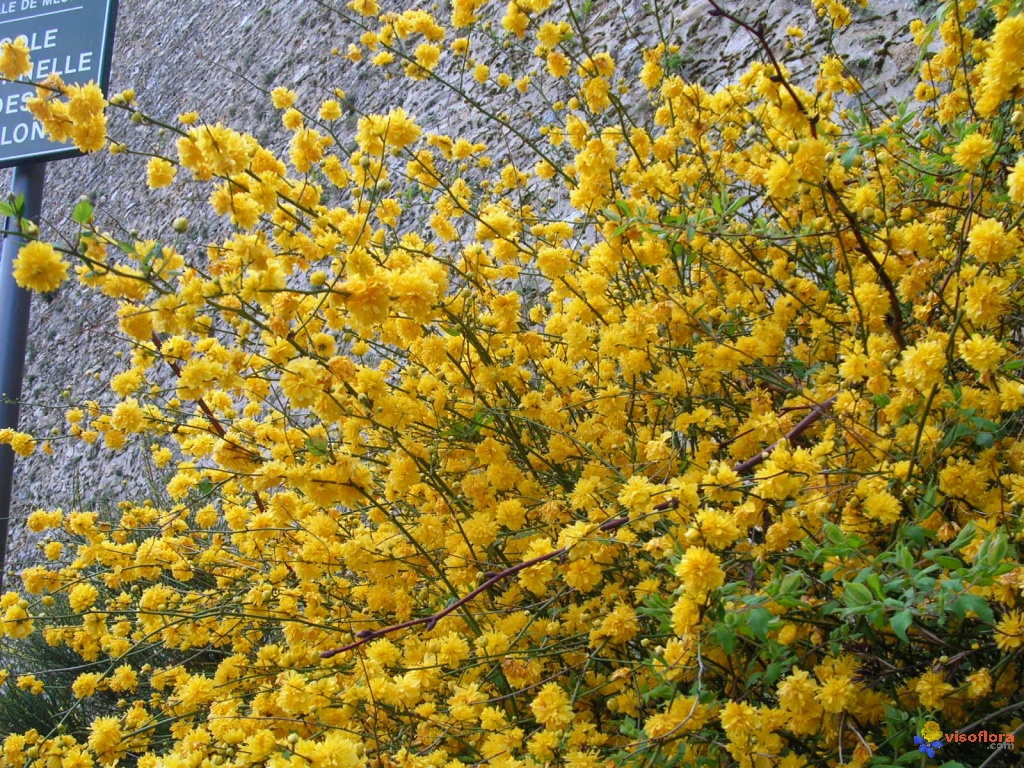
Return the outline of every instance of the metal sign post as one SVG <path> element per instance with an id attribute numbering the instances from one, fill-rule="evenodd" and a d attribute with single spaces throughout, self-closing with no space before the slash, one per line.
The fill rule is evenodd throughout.
<path id="1" fill-rule="evenodd" d="M 26 349 L 30 309 L 30 293 L 16 285 L 13 275 L 13 263 L 26 239 L 12 232 L 18 225 L 18 221 L 8 218 L 0 258 L 0 428 L 17 429 Z M 45 163 L 15 167 L 11 193 L 22 198 L 25 218 L 34 221 L 38 219 L 41 207 L 45 169 Z M 3 587 L 10 516 L 10 505 L 12 490 L 14 452 L 10 446 L 3 444 L 0 448 L 0 591 Z"/>
<path id="2" fill-rule="evenodd" d="M 32 68 L 27 81 L 41 81 L 53 73 L 59 74 L 66 84 L 83 84 L 94 80 L 106 92 L 109 74 L 117 0 L 0 0 L 0 44 L 24 36 L 31 52 Z M 72 145 L 50 141 L 27 109 L 27 100 L 36 94 L 32 83 L 0 81 L 0 168 L 15 166 L 11 195 L 22 202 L 24 220 L 38 221 L 41 210 L 45 162 L 80 155 Z M 18 222 L 8 219 L 0 260 L 0 428 L 17 429 L 30 313 L 30 295 L 15 284 L 12 265 L 25 241 L 17 230 Z M 9 446 L 0 446 L 0 591 L 4 580 L 13 480 L 14 453 Z"/>

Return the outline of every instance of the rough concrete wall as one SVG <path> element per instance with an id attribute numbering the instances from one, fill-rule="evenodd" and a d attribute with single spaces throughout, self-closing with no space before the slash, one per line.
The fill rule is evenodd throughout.
<path id="1" fill-rule="evenodd" d="M 342 87 L 357 110 L 373 111 L 401 105 L 431 131 L 455 134 L 468 130 L 495 145 L 508 139 L 439 85 L 359 76 L 361 69 L 330 53 L 333 47 L 344 51 L 361 33 L 330 7 L 345 7 L 336 0 L 121 0 L 110 90 L 136 87 L 143 112 L 172 121 L 179 112 L 195 109 L 209 122 L 224 122 L 280 149 L 288 139 L 265 92 L 279 84 L 299 90 L 302 106 L 312 113 L 333 87 Z M 111 402 L 107 381 L 126 366 L 128 347 L 116 338 L 117 323 L 112 302 L 69 282 L 50 298 L 34 297 L 21 427 L 41 438 L 56 430 L 53 456 L 38 454 L 17 464 L 9 568 L 16 572 L 39 557 L 33 540 L 20 521 L 38 507 L 109 509 L 121 498 L 161 498 L 161 477 L 146 463 L 146 446 L 130 446 L 117 453 L 60 437 L 64 432 L 63 412 L 69 402 Z M 202 212 L 208 189 L 176 185 L 172 191 L 151 192 L 145 188 L 144 158 L 100 155 L 52 163 L 47 173 L 43 235 L 58 238 L 73 231 L 66 219 L 76 199 L 84 193 L 96 200 L 99 219 L 106 226 L 175 242 L 184 253 L 195 253 L 224 232 L 223 225 Z M 879 98 L 906 96 L 915 53 L 905 27 L 919 12 L 913 0 L 881 0 L 866 10 L 856 10 L 854 24 L 841 35 L 850 66 Z M 751 38 L 722 19 L 709 17 L 705 0 L 684 0 L 656 5 L 673 28 L 669 38 L 679 41 L 681 73 L 712 87 L 725 83 L 759 54 Z M 652 26 L 649 2 L 594 0 L 584 21 L 589 37 L 622 60 L 635 55 Z M 809 2 L 722 1 L 727 7 L 751 21 L 761 21 L 776 40 L 794 23 L 817 34 Z M 130 147 L 164 142 L 152 128 L 136 129 L 123 117 L 113 122 L 113 132 L 124 134 Z M 472 85 L 479 97 L 504 99 L 507 111 L 522 109 L 525 101 Z M 788 62 L 796 75 L 813 78 L 812 59 L 797 56 Z M 183 212 L 194 222 L 187 236 L 175 236 L 169 223 Z M 491 51 L 496 67 L 515 56 L 515 50 Z M 504 11 L 504 2 L 492 2 L 484 12 L 497 20 Z"/>

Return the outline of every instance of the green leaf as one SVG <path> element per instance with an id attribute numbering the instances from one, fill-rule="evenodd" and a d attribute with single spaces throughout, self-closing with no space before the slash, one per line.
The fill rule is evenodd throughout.
<path id="1" fill-rule="evenodd" d="M 752 200 L 754 196 L 745 195 L 733 201 L 725 211 L 724 215 L 727 219 L 737 212 L 740 208 L 744 206 Z"/>
<path id="2" fill-rule="evenodd" d="M 951 570 L 957 570 L 963 567 L 963 563 L 957 558 L 945 555 L 936 555 L 931 559 L 936 563 L 942 567 Z"/>
<path id="3" fill-rule="evenodd" d="M 15 205 L 8 201 L 0 201 L 0 214 L 9 217 L 18 218 L 18 212 Z"/>
<path id="4" fill-rule="evenodd" d="M 736 636 L 735 632 L 724 624 L 720 624 L 715 627 L 712 633 L 722 649 L 727 654 L 732 654 L 735 648 Z"/>
<path id="5" fill-rule="evenodd" d="M 311 437 L 306 440 L 305 445 L 306 450 L 311 454 L 317 456 L 326 456 L 328 453 L 328 447 L 327 443 L 324 439 L 317 437 Z"/>
<path id="6" fill-rule="evenodd" d="M 925 529 L 918 525 L 909 525 L 904 527 L 903 531 L 906 536 L 919 546 L 924 546 L 926 542 L 926 536 Z"/>
<path id="7" fill-rule="evenodd" d="M 802 607 L 805 605 L 798 599 L 790 595 L 780 595 L 776 598 L 776 602 L 781 606 L 787 608 L 795 608 Z"/>
<path id="8" fill-rule="evenodd" d="M 958 610 L 959 606 L 967 611 L 971 611 L 984 621 L 990 623 L 994 621 L 994 615 L 986 600 L 982 597 L 974 594 L 966 593 L 957 598 L 950 607 L 956 614 L 961 616 L 965 615 Z"/>
<path id="9" fill-rule="evenodd" d="M 767 639 L 768 627 L 774 616 L 770 611 L 764 608 L 755 608 L 747 612 L 747 626 L 756 638 L 763 641 Z"/>
<path id="10" fill-rule="evenodd" d="M 847 605 L 854 606 L 861 606 L 869 604 L 875 600 L 870 590 L 865 585 L 854 582 L 846 583 L 845 592 Z"/>
<path id="11" fill-rule="evenodd" d="M 979 416 L 973 416 L 970 420 L 973 425 L 977 427 L 995 432 L 999 431 L 1003 428 L 1001 424 Z"/>
<path id="12" fill-rule="evenodd" d="M 954 540 L 948 547 L 950 551 L 954 551 L 959 550 L 968 545 L 972 542 L 976 534 L 976 529 L 973 522 L 969 522 L 960 532 Z"/>
<path id="13" fill-rule="evenodd" d="M 661 683 L 642 695 L 646 703 L 652 699 L 665 700 L 674 696 L 676 692 L 676 688 L 673 684 L 665 683 Z"/>
<path id="14" fill-rule="evenodd" d="M 875 573 L 871 573 L 865 580 L 867 585 L 877 600 L 885 600 L 885 594 L 879 576 Z"/>
<path id="15" fill-rule="evenodd" d="M 960 423 L 946 433 L 940 443 L 940 451 L 944 450 L 949 447 L 958 440 L 969 435 L 974 431 L 972 426 Z"/>
<path id="16" fill-rule="evenodd" d="M 855 146 L 850 148 L 844 152 L 840 159 L 841 163 L 846 170 L 851 169 L 860 153 L 860 148 Z"/>
<path id="17" fill-rule="evenodd" d="M 907 629 L 913 624 L 913 613 L 911 609 L 905 609 L 892 616 L 889 620 L 889 624 L 895 634 L 904 642 L 909 642 L 907 634 Z"/>
<path id="18" fill-rule="evenodd" d="M 77 223 L 83 226 L 91 222 L 94 208 L 91 202 L 87 199 L 83 198 L 75 206 L 72 213 L 72 219 Z"/>
<path id="19" fill-rule="evenodd" d="M 803 572 L 797 571 L 787 574 L 781 581 L 778 592 L 783 595 L 801 591 L 804 584 L 804 576 Z"/>
<path id="20" fill-rule="evenodd" d="M 915 513 L 918 520 L 922 520 L 930 516 L 937 506 L 938 496 L 938 488 L 936 483 L 932 482 L 927 488 L 918 505 Z"/>
<path id="21" fill-rule="evenodd" d="M 826 536 L 832 543 L 839 545 L 846 545 L 846 536 L 838 526 L 832 523 L 826 523 L 824 527 Z"/>
<path id="22" fill-rule="evenodd" d="M 1002 562 L 1008 550 L 1008 542 L 1005 534 L 998 533 L 985 541 L 977 557 L 977 561 L 988 566 L 996 566 Z"/>

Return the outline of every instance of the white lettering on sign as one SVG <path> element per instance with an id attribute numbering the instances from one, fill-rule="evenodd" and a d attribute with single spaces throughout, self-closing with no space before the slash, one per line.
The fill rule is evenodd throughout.
<path id="1" fill-rule="evenodd" d="M 10 94 L 2 101 L 2 114 L 12 114 L 16 112 L 28 112 L 27 102 L 33 95 L 31 92 L 27 91 L 20 94 Z"/>
<path id="2" fill-rule="evenodd" d="M 34 140 L 45 138 L 41 124 L 37 122 L 31 123 L 18 123 L 13 126 L 0 126 L 0 146 L 4 146 L 23 143 L 30 138 Z"/>
<path id="3" fill-rule="evenodd" d="M 79 86 L 90 81 L 96 82 L 105 90 L 110 52 L 110 37 L 117 0 L 0 0 L 0 42 L 21 38 L 31 53 L 31 71 L 17 82 L 0 82 L 0 168 L 49 157 L 65 157 L 77 153 L 69 141 L 54 141 L 43 134 L 42 127 L 33 120 L 28 105 L 36 94 L 31 81 L 42 82 L 55 75 L 60 75 L 67 84 Z"/>
<path id="4" fill-rule="evenodd" d="M 33 73 L 34 79 L 40 80 L 53 73 L 65 75 L 89 71 L 92 67 L 93 52 L 81 52 L 78 56 L 70 55 L 61 58 L 41 59 L 35 61 Z"/>
<path id="5" fill-rule="evenodd" d="M 27 38 L 30 51 L 36 51 L 57 47 L 57 29 L 51 29 L 45 31 L 42 35 L 34 32 L 29 35 L 23 35 Z M 0 44 L 12 42 L 18 35 L 0 38 Z"/>

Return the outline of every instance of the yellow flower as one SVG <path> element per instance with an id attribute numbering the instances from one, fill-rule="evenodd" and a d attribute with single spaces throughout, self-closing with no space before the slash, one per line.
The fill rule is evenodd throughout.
<path id="1" fill-rule="evenodd" d="M 314 165 L 322 160 L 326 143 L 325 138 L 317 132 L 307 128 L 301 128 L 295 132 L 290 143 L 289 152 L 289 158 L 293 166 L 301 173 L 308 173 Z"/>
<path id="2" fill-rule="evenodd" d="M 995 639 L 997 647 L 1004 651 L 1012 651 L 1024 646 L 1024 612 L 1018 611 L 1011 611 L 1001 618 L 995 627 L 996 634 Z"/>
<path id="3" fill-rule="evenodd" d="M 980 95 L 976 103 L 978 113 L 985 117 L 992 116 L 1003 101 L 1009 97 L 1024 78 L 1024 71 L 1021 67 L 1021 62 L 1024 58 L 1024 16 L 1014 15 L 1005 18 L 997 24 L 990 38 L 988 57 L 981 67 Z"/>
<path id="4" fill-rule="evenodd" d="M 414 52 L 415 63 L 415 67 L 411 72 L 408 68 L 406 73 L 418 79 L 424 78 L 427 74 L 435 69 L 440 59 L 441 51 L 440 46 L 430 43 L 423 43 L 418 45 Z"/>
<path id="5" fill-rule="evenodd" d="M 293 91 L 284 87 L 276 87 L 271 92 L 272 102 L 275 108 L 283 110 L 293 106 L 297 98 L 297 94 Z"/>
<path id="6" fill-rule="evenodd" d="M 815 183 L 821 182 L 824 178 L 828 167 L 827 158 L 829 146 L 823 139 L 808 139 L 801 142 L 792 162 L 793 169 L 799 174 L 800 179 L 806 182 Z"/>
<path id="7" fill-rule="evenodd" d="M 40 695 L 44 690 L 44 683 L 32 674 L 18 676 L 16 683 L 18 688 L 29 692 L 34 695 Z"/>
<path id="8" fill-rule="evenodd" d="M 15 281 L 20 287 L 42 293 L 56 290 L 67 278 L 68 265 L 50 244 L 37 241 L 32 241 L 21 248 L 13 264 Z"/>
<path id="9" fill-rule="evenodd" d="M 569 74 L 571 67 L 571 63 L 567 57 L 558 51 L 551 51 L 547 57 L 547 70 L 553 77 L 562 78 Z"/>
<path id="10" fill-rule="evenodd" d="M 88 582 L 81 582 L 73 587 L 68 596 L 69 604 L 72 610 L 80 613 L 90 608 L 95 602 L 99 594 L 97 588 Z"/>
<path id="11" fill-rule="evenodd" d="M 152 157 L 149 161 L 147 167 L 147 184 L 151 190 L 165 187 L 171 184 L 175 177 L 177 172 L 177 167 L 168 161 L 158 157 Z"/>
<path id="12" fill-rule="evenodd" d="M 620 604 L 606 615 L 599 627 L 591 631 L 590 636 L 591 646 L 596 648 L 607 642 L 611 645 L 622 645 L 633 639 L 639 631 L 639 627 L 636 614 L 628 605 Z"/>
<path id="13" fill-rule="evenodd" d="M 744 741 L 760 726 L 760 717 L 756 708 L 744 702 L 730 700 L 723 708 L 719 716 L 722 726 L 730 740 L 740 742 Z"/>
<path id="14" fill-rule="evenodd" d="M 321 105 L 319 112 L 320 118 L 324 120 L 335 120 L 341 117 L 342 113 L 341 107 L 338 101 L 332 99 L 330 100 L 325 100 Z"/>
<path id="15" fill-rule="evenodd" d="M 943 732 L 941 727 L 936 721 L 930 721 L 925 723 L 921 730 L 922 737 L 929 742 L 938 740 L 942 738 Z"/>
<path id="16" fill-rule="evenodd" d="M 476 12 L 483 4 L 483 0 L 454 0 L 452 7 L 452 24 L 454 28 L 463 28 L 472 24 L 478 19 Z"/>
<path id="17" fill-rule="evenodd" d="M 983 668 L 973 673 L 967 677 L 968 687 L 968 696 L 973 699 L 978 699 L 990 693 L 992 689 L 992 678 L 988 668 Z"/>
<path id="18" fill-rule="evenodd" d="M 0 430 L 0 445 L 4 444 L 10 445 L 13 451 L 19 455 L 25 457 L 29 456 L 35 451 L 36 445 L 36 441 L 31 435 L 7 428 Z"/>
<path id="19" fill-rule="evenodd" d="M 372 158 L 382 157 L 386 148 L 393 151 L 400 150 L 416 141 L 422 135 L 422 130 L 403 109 L 398 108 L 385 115 L 368 115 L 359 119 L 355 139 L 361 150 Z"/>
<path id="20" fill-rule="evenodd" d="M 972 226 L 968 238 L 968 245 L 967 252 L 983 263 L 1002 263 L 1015 254 L 1019 244 L 1015 236 L 1006 232 L 1002 222 L 994 219 L 986 218 L 979 221 Z"/>
<path id="21" fill-rule="evenodd" d="M 27 39 L 23 34 L 12 41 L 5 41 L 0 48 L 0 75 L 7 80 L 15 80 L 30 73 L 32 69 L 30 58 L 30 51 Z"/>
<path id="22" fill-rule="evenodd" d="M 772 196 L 782 199 L 792 196 L 799 190 L 800 172 L 784 158 L 777 158 L 768 171 L 766 184 L 768 193 Z"/>
<path id="23" fill-rule="evenodd" d="M 282 116 L 282 123 L 284 127 L 290 130 L 296 130 L 302 126 L 303 122 L 303 117 L 301 112 L 294 108 L 290 108 L 285 110 L 284 114 Z"/>
<path id="24" fill-rule="evenodd" d="M 721 558 L 704 547 L 690 547 L 686 552 L 675 569 L 675 573 L 682 581 L 684 593 L 690 596 L 701 597 L 705 595 L 711 590 L 723 586 L 725 579 L 725 572 L 720 568 Z"/>
<path id="25" fill-rule="evenodd" d="M 5 634 L 14 638 L 26 638 L 34 632 L 34 622 L 28 611 L 28 603 L 23 600 L 19 600 L 7 607 L 0 621 L 0 638 Z"/>
<path id="26" fill-rule="evenodd" d="M 902 509 L 899 500 L 886 491 L 872 492 L 866 497 L 863 503 L 863 511 L 866 516 L 883 524 L 891 524 L 897 521 L 900 517 Z"/>
<path id="27" fill-rule="evenodd" d="M 366 16 L 377 16 L 380 12 L 380 7 L 376 0 L 350 0 L 347 7 L 359 14 Z"/>
<path id="28" fill-rule="evenodd" d="M 954 686 L 946 682 L 942 673 L 934 672 L 926 672 L 919 679 L 914 689 L 918 695 L 922 705 L 931 709 L 941 711 L 945 703 L 946 697 L 954 690 Z"/>
<path id="29" fill-rule="evenodd" d="M 126 750 L 117 748 L 121 745 L 123 734 L 118 719 L 112 716 L 105 716 L 94 719 L 90 727 L 90 735 L 88 741 L 89 747 L 97 754 L 102 764 L 110 764 L 119 756 L 123 755 Z"/>
<path id="30" fill-rule="evenodd" d="M 717 509 L 702 509 L 695 517 L 695 527 L 699 532 L 701 537 L 709 547 L 720 549 L 729 546 L 740 536 L 740 531 L 730 514 Z"/>
<path id="31" fill-rule="evenodd" d="M 966 170 L 975 170 L 986 158 L 990 157 L 994 149 L 994 143 L 987 137 L 976 133 L 968 136 L 958 144 L 953 154 L 953 159 L 955 163 Z"/>
<path id="32" fill-rule="evenodd" d="M 958 346 L 958 350 L 961 357 L 971 368 L 980 373 L 995 370 L 1002 361 L 1005 351 L 997 339 L 991 336 L 983 336 L 979 334 L 974 334 L 968 339 L 961 342 Z"/>
<path id="33" fill-rule="evenodd" d="M 907 386 L 922 392 L 926 392 L 934 385 L 941 383 L 946 362 L 945 348 L 941 342 L 937 340 L 922 341 L 916 345 L 905 350 L 901 362 L 897 367 L 896 372 L 897 378 Z"/>
<path id="34" fill-rule="evenodd" d="M 1017 160 L 1008 178 L 1008 191 L 1010 199 L 1019 205 L 1024 205 L 1024 155 L 1021 155 Z"/>
<path id="35" fill-rule="evenodd" d="M 82 673 L 76 679 L 72 686 L 72 691 L 77 698 L 84 698 L 92 695 L 96 692 L 98 684 L 102 677 L 101 673 Z"/>
<path id="36" fill-rule="evenodd" d="M 856 700 L 856 686 L 848 675 L 835 675 L 820 685 L 815 697 L 825 711 L 836 714 L 850 709 Z"/>
<path id="37" fill-rule="evenodd" d="M 551 730 L 562 730 L 573 721 L 574 715 L 571 703 L 566 693 L 555 683 L 548 683 L 541 688 L 531 704 L 531 709 L 537 722 Z"/>

